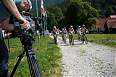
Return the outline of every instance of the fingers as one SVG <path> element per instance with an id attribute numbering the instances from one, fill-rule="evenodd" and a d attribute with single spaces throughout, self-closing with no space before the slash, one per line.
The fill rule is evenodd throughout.
<path id="1" fill-rule="evenodd" d="M 26 21 L 22 24 L 23 28 L 24 28 L 28 30 L 30 27 L 30 25 L 28 21 Z"/>
<path id="2" fill-rule="evenodd" d="M 23 28 L 27 30 L 31 28 L 30 27 L 29 20 L 28 22 L 25 18 L 23 21 L 23 24 L 21 24 Z"/>
<path id="3" fill-rule="evenodd" d="M 21 27 L 27 30 L 30 28 L 29 20 L 28 22 L 24 17 L 20 16 L 19 20 L 20 20 L 24 23 L 20 25 L 23 26 Z"/>

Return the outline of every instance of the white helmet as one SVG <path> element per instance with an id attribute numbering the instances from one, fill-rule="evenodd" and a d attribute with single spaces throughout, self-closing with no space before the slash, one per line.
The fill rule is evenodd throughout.
<path id="1" fill-rule="evenodd" d="M 82 26 L 85 27 L 84 23 Z"/>
<path id="2" fill-rule="evenodd" d="M 73 28 L 72 24 L 70 27 Z"/>

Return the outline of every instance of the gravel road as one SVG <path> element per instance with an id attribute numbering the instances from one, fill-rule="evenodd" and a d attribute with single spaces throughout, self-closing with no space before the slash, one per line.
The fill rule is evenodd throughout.
<path id="1" fill-rule="evenodd" d="M 116 48 L 107 47 L 107 46 L 98 45 L 94 43 L 82 44 L 78 41 L 75 41 L 75 45 L 71 46 L 68 45 L 70 44 L 64 44 L 60 38 L 58 38 L 58 45 L 61 49 L 61 52 L 63 56 L 62 58 L 63 72 L 62 70 L 63 76 L 64 77 L 116 77 Z M 68 40 L 67 41 L 68 43 Z"/>

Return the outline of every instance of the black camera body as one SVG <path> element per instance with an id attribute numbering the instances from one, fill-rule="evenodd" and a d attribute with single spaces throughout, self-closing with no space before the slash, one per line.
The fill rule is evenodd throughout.
<path id="1" fill-rule="evenodd" d="M 31 14 L 28 12 L 21 12 L 21 14 L 25 19 L 29 21 L 30 27 L 30 29 L 29 30 L 25 30 L 25 29 L 21 27 L 21 24 L 23 24 L 23 21 L 17 19 L 17 18 L 12 15 L 10 18 L 10 19 L 9 23 L 12 24 L 13 24 L 14 28 L 14 32 L 15 30 L 17 34 L 18 31 L 23 31 L 21 30 L 25 31 L 24 30 L 28 32 L 29 33 L 33 34 L 35 30 L 35 24 L 32 22 L 34 22 L 32 18 L 31 19 Z"/>
<path id="2" fill-rule="evenodd" d="M 19 37 L 21 41 L 22 45 L 26 46 L 29 45 L 27 46 L 32 47 L 32 43 L 34 40 L 35 26 L 34 22 L 33 24 L 33 19 L 31 18 L 31 14 L 28 12 L 22 12 L 21 14 L 25 19 L 29 21 L 30 25 L 30 29 L 27 30 L 23 28 L 22 27 L 21 25 L 23 22 L 19 20 L 16 20 L 18 19 L 13 16 L 10 17 L 10 22 L 8 23 L 13 24 L 14 28 L 13 35 L 11 36 L 15 37 Z"/>

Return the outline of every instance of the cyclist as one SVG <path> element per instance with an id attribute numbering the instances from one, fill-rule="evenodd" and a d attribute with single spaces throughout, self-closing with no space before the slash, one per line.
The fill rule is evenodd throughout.
<path id="1" fill-rule="evenodd" d="M 81 39 L 81 26 L 78 26 L 77 30 L 78 38 L 79 42 Z"/>
<path id="2" fill-rule="evenodd" d="M 74 45 L 74 39 L 73 35 L 75 32 L 72 25 L 69 27 L 68 35 L 69 33 L 69 43 L 70 45 Z"/>
<path id="3" fill-rule="evenodd" d="M 80 30 L 81 30 L 81 39 L 83 44 L 85 40 L 85 43 L 87 43 L 87 38 L 86 33 L 88 33 L 88 29 L 86 28 L 84 24 L 83 24 Z"/>
<path id="4" fill-rule="evenodd" d="M 62 39 L 65 44 L 66 44 L 67 30 L 65 26 L 63 29 L 62 27 Z"/>
<path id="5" fill-rule="evenodd" d="M 59 28 L 58 30 L 56 26 L 54 26 L 52 31 L 54 39 L 55 44 L 57 44 L 57 37 L 59 33 Z"/>

